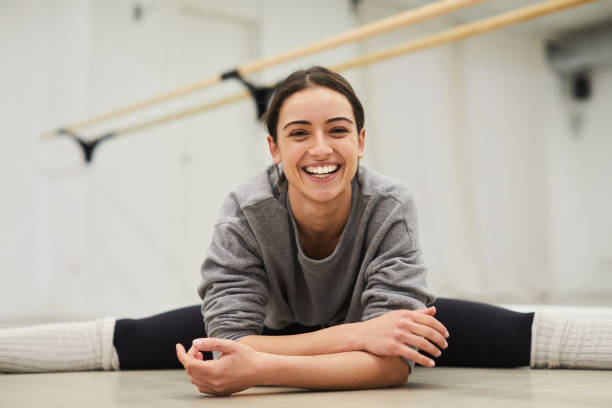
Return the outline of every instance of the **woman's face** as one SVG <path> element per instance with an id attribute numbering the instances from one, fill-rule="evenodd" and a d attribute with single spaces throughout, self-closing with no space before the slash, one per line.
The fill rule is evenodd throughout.
<path id="1" fill-rule="evenodd" d="M 321 86 L 307 88 L 292 95 L 285 100 L 280 110 L 277 128 L 277 144 L 268 136 L 270 151 L 275 164 L 282 163 L 284 172 L 288 181 L 292 200 L 301 199 L 322 203 L 332 201 L 346 194 L 350 197 L 351 181 L 356 174 L 359 158 L 363 157 L 365 129 L 358 134 L 352 108 L 347 98 L 338 92 Z"/>

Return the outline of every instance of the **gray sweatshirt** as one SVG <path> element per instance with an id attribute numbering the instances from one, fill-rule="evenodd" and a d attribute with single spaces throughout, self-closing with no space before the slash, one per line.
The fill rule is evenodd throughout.
<path id="1" fill-rule="evenodd" d="M 352 183 L 352 197 L 350 214 L 334 252 L 326 258 L 319 260 L 309 258 L 302 251 L 296 224 L 288 203 L 287 181 L 281 171 L 280 178 L 272 165 L 260 174 L 236 188 L 226 199 L 214 228 L 213 239 L 201 271 L 202 279 L 198 292 L 203 301 L 202 308 L 207 336 L 237 340 L 246 335 L 261 334 L 263 325 L 273 329 L 280 329 L 292 323 L 324 327 L 370 319 L 396 309 L 420 309 L 436 300 L 426 286 L 426 269 L 422 261 L 417 235 L 417 217 L 413 198 L 406 186 L 361 166 Z"/>

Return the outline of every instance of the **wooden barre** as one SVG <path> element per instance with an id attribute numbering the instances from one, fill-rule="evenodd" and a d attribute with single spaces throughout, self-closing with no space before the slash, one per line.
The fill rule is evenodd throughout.
<path id="1" fill-rule="evenodd" d="M 399 14 L 391 17 L 367 24 L 301 48 L 251 62 L 244 65 L 237 70 L 240 75 L 246 75 L 295 59 L 394 30 L 448 13 L 483 1 L 485 0 L 442 0 L 435 3 L 425 5 Z M 72 132 L 91 125 L 114 118 L 187 94 L 200 90 L 222 81 L 222 74 L 216 74 L 210 77 L 153 97 L 90 118 L 65 127 Z M 42 134 L 42 139 L 48 139 L 57 134 L 56 130 Z"/>
<path id="2" fill-rule="evenodd" d="M 251 94 L 247 91 L 246 91 L 232 95 L 188 109 L 174 113 L 166 115 L 162 117 L 138 124 L 126 127 L 114 132 L 114 136 L 117 136 L 138 131 L 147 128 L 168 122 L 176 120 L 222 106 L 249 98 Z"/>
<path id="3" fill-rule="evenodd" d="M 485 0 L 473 0 L 463 1 L 440 1 L 422 6 L 375 22 L 369 23 L 359 27 L 310 45 L 272 57 L 259 60 L 245 65 L 239 70 L 240 74 L 245 75 L 259 71 L 270 66 L 278 65 L 282 63 L 308 55 L 320 52 L 346 44 L 389 32 L 413 24 L 446 14 L 450 13 L 458 9 L 464 8 Z"/>
<path id="4" fill-rule="evenodd" d="M 352 69 L 413 52 L 464 39 L 473 36 L 530 20 L 569 8 L 592 2 L 597 0 L 551 0 L 501 14 L 471 23 L 464 24 L 459 26 L 378 52 L 370 53 L 349 61 L 329 67 L 335 71 L 340 71 Z M 133 132 L 215 108 L 231 103 L 246 99 L 251 95 L 247 91 L 237 94 L 156 119 L 120 129 L 113 134 L 117 136 Z"/>
<path id="5" fill-rule="evenodd" d="M 551 0 L 497 15 L 493 17 L 462 25 L 428 36 L 393 47 L 383 51 L 368 54 L 344 63 L 334 65 L 331 69 L 339 71 L 352 69 L 390 58 L 428 48 L 462 40 L 462 39 L 530 20 L 569 8 L 592 2 L 597 0 Z"/>

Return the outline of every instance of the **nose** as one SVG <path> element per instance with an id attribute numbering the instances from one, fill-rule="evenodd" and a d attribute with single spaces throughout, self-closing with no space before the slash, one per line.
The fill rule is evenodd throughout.
<path id="1" fill-rule="evenodd" d="M 330 145 L 326 135 L 322 132 L 317 132 L 312 139 L 312 143 L 308 150 L 309 155 L 316 158 L 324 158 L 330 155 L 334 151 Z"/>

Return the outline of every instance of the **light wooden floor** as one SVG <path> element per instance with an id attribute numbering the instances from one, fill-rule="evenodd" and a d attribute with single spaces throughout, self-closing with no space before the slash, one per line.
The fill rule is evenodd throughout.
<path id="1" fill-rule="evenodd" d="M 105 407 L 247 407 L 251 408 L 350 407 L 412 407 L 416 408 L 465 407 L 612 407 L 612 371 L 500 369 L 445 368 L 440 367 L 432 369 L 418 367 L 405 387 L 379 390 L 332 392 L 319 392 L 280 388 L 256 387 L 230 397 L 212 397 L 198 393 L 181 370 L 69 373 L 0 375 L 0 408 L 25 407 L 47 408 L 56 407 L 100 408 Z"/>

